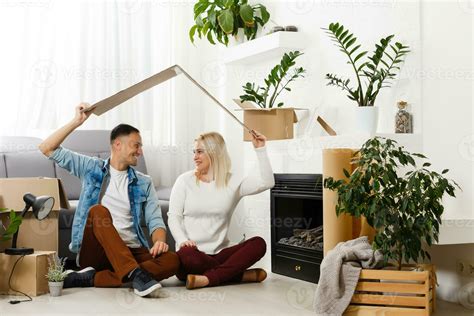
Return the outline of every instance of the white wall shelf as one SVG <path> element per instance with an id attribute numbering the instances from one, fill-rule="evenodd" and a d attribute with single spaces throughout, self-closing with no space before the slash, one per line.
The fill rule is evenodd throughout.
<path id="1" fill-rule="evenodd" d="M 231 65 L 245 65 L 254 64 L 274 58 L 280 58 L 285 53 L 294 50 L 301 50 L 305 48 L 305 37 L 303 33 L 299 32 L 278 32 L 263 36 L 247 42 L 231 47 L 227 48 L 224 54 L 224 63 Z"/>

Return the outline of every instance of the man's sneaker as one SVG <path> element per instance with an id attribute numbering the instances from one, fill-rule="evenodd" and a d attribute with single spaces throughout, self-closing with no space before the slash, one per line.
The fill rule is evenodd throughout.
<path id="1" fill-rule="evenodd" d="M 64 283 L 63 288 L 86 287 L 94 287 L 94 277 L 96 272 L 93 267 L 88 267 L 78 271 L 68 270 L 66 278 L 64 279 Z"/>
<path id="2" fill-rule="evenodd" d="M 132 285 L 134 289 L 134 293 L 142 297 L 146 296 L 157 290 L 161 288 L 161 284 L 154 279 L 150 274 L 141 268 L 137 268 L 133 272 L 131 276 L 132 281 Z"/>

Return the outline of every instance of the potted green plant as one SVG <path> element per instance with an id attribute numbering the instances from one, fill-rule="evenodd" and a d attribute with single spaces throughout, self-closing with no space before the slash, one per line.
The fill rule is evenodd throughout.
<path id="1" fill-rule="evenodd" d="M 189 33 L 190 40 L 194 43 L 194 36 L 197 34 L 199 38 L 206 37 L 211 44 L 216 44 L 216 40 L 221 43 L 227 46 L 229 42 L 229 36 L 233 36 L 237 37 L 239 30 L 242 30 L 247 40 L 255 39 L 259 26 L 262 27 L 269 21 L 270 15 L 265 6 L 260 4 L 250 5 L 247 0 L 199 0 L 194 6 L 194 18 L 195 24 L 190 28 Z"/>
<path id="2" fill-rule="evenodd" d="M 68 273 L 64 270 L 65 262 L 66 258 L 61 259 L 55 254 L 48 257 L 48 264 L 49 262 L 48 271 L 46 275 L 48 282 L 50 294 L 52 297 L 61 296 L 64 280 Z"/>
<path id="3" fill-rule="evenodd" d="M 381 89 L 386 87 L 390 87 L 392 82 L 395 78 L 406 55 L 409 51 L 409 47 L 399 42 L 393 43 L 394 35 L 390 35 L 381 39 L 379 43 L 375 44 L 375 49 L 370 57 L 365 57 L 368 52 L 360 49 L 361 45 L 357 43 L 357 37 L 341 24 L 337 23 L 331 23 L 328 28 L 323 28 L 339 49 L 348 59 L 347 63 L 350 64 L 354 72 L 356 83 L 355 87 L 351 85 L 350 79 L 345 79 L 337 75 L 330 73 L 326 74 L 327 85 L 339 87 L 346 92 L 349 99 L 357 102 L 358 106 L 356 121 L 358 130 L 375 133 L 378 116 L 377 106 L 375 108 L 375 101 Z"/>
<path id="4" fill-rule="evenodd" d="M 1 241 L 7 241 L 11 239 L 16 232 L 17 232 L 22 221 L 22 217 L 17 215 L 14 210 L 10 210 L 9 221 L 8 227 L 7 225 L 6 227 L 2 221 L 0 221 L 0 235 Z M 9 210 L 8 208 L 0 208 L 0 212 L 5 212 Z"/>
<path id="5" fill-rule="evenodd" d="M 239 100 L 234 100 L 244 111 L 244 124 L 250 128 L 257 130 L 267 136 L 267 140 L 293 139 L 294 125 L 298 120 L 295 112 L 295 108 L 283 108 L 284 102 L 277 102 L 281 93 L 285 91 L 291 91 L 289 84 L 299 78 L 304 77 L 305 70 L 301 67 L 298 67 L 289 72 L 296 63 L 295 60 L 304 53 L 298 51 L 295 51 L 284 54 L 279 64 L 272 68 L 269 74 L 264 80 L 265 85 L 262 87 L 248 81 L 243 87 L 244 93 Z M 249 133 L 244 132 L 244 141 L 249 141 L 253 139 Z"/>
<path id="6" fill-rule="evenodd" d="M 324 180 L 324 187 L 338 192 L 337 216 L 344 213 L 357 217 L 365 216 L 369 225 L 375 229 L 373 248 L 382 250 L 386 262 L 393 260 L 400 271 L 403 263 L 416 262 L 420 259 L 430 258 L 429 253 L 422 248 L 424 244 L 431 246 L 434 241 L 438 241 L 439 229 L 444 208 L 442 198 L 446 192 L 450 196 L 455 197 L 455 188 L 459 187 L 455 182 L 444 177 L 448 170 L 444 170 L 440 173 L 429 169 L 430 163 L 425 161 L 421 167 L 417 167 L 416 159 L 427 159 L 424 155 L 406 152 L 403 147 L 399 147 L 394 140 L 377 137 L 368 140 L 354 156 L 352 161 L 357 167 L 351 174 L 344 170 L 347 180 L 335 180 L 331 177 Z M 409 169 L 404 175 L 399 175 L 399 167 Z"/>
<path id="7" fill-rule="evenodd" d="M 258 105 L 261 108 L 272 108 L 276 105 L 278 108 L 284 106 L 283 102 L 276 103 L 279 96 L 283 91 L 292 91 L 288 86 L 291 82 L 301 77 L 304 77 L 305 70 L 301 67 L 293 68 L 293 73 L 289 74 L 290 69 L 296 64 L 295 60 L 304 53 L 297 51 L 292 51 L 294 52 L 285 53 L 282 58 L 279 64 L 272 68 L 266 79 L 264 79 L 265 87 L 257 86 L 253 83 L 247 82 L 243 87 L 245 94 L 240 96 L 240 101 L 251 101 Z"/>

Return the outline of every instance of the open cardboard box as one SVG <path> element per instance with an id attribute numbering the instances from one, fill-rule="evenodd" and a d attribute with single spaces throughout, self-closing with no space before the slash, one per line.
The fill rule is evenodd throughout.
<path id="1" fill-rule="evenodd" d="M 238 109 L 238 111 L 244 111 L 244 124 L 253 130 L 255 130 L 266 136 L 267 140 L 275 140 L 292 139 L 294 136 L 294 124 L 298 122 L 298 120 L 295 110 L 307 110 L 305 109 L 288 107 L 274 108 L 266 109 L 268 108 L 260 108 L 256 106 L 251 102 L 246 101 L 242 102 L 238 99 L 234 99 L 234 102 L 242 109 Z M 244 141 L 252 141 L 252 135 L 245 130 L 243 136 Z"/>
<path id="2" fill-rule="evenodd" d="M 55 202 L 52 210 L 48 217 L 40 221 L 35 218 L 33 213 L 30 209 L 26 214 L 20 227 L 17 243 L 17 247 L 32 247 L 36 250 L 51 251 L 58 251 L 58 224 L 59 210 L 62 208 L 70 208 L 69 203 L 60 179 L 52 178 L 0 178 L 0 207 L 11 209 L 21 213 L 25 205 L 23 199 L 23 195 L 29 192 L 36 196 L 46 195 L 54 198 Z M 9 224 L 9 211 L 0 212 L 0 219 L 5 226 Z M 0 243 L 0 252 L 11 245 L 11 240 Z"/>

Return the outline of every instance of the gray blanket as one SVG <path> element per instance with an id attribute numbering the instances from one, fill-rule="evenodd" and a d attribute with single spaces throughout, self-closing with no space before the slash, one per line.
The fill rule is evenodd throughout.
<path id="1" fill-rule="evenodd" d="M 341 315 L 348 306 L 353 295 L 358 281 L 361 269 L 366 268 L 370 269 L 381 268 L 383 264 L 383 254 L 379 251 L 374 251 L 368 241 L 368 237 L 364 236 L 350 241 L 338 243 L 335 248 L 329 251 L 322 261 L 320 278 L 316 292 L 314 303 L 317 315 Z"/>

